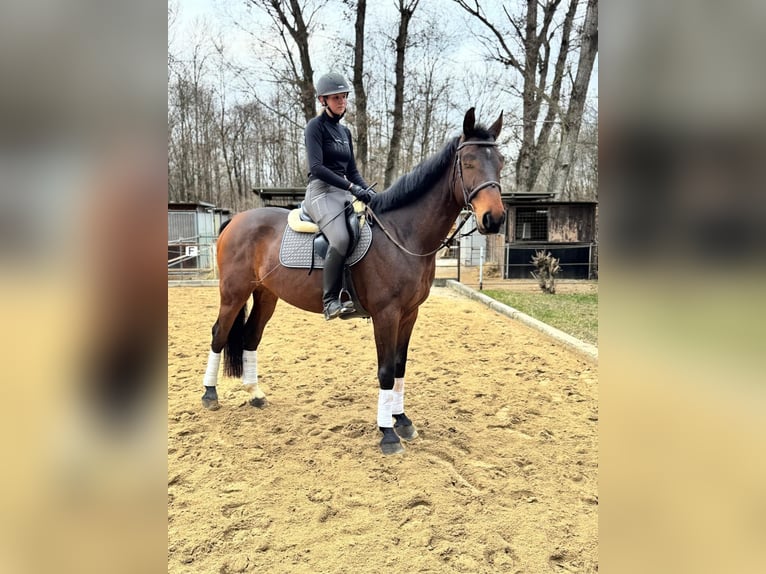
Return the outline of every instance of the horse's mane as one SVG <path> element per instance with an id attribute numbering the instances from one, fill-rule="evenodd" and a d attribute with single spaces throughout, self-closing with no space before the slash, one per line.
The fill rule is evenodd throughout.
<path id="1" fill-rule="evenodd" d="M 441 178 L 452 163 L 460 137 L 456 136 L 450 139 L 441 150 L 420 163 L 411 171 L 401 176 L 385 191 L 376 195 L 369 204 L 374 212 L 379 213 L 398 208 L 410 203 L 431 187 Z M 465 134 L 466 139 L 490 140 L 495 138 L 484 126 L 478 125 L 473 130 Z"/>

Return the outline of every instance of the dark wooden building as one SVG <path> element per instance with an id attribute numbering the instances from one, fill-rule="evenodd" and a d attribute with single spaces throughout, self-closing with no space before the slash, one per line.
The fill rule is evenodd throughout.
<path id="1" fill-rule="evenodd" d="M 532 265 L 530 260 L 537 250 L 545 250 L 560 260 L 561 271 L 559 278 L 592 279 L 597 277 L 597 201 L 562 202 L 552 200 L 551 194 L 511 193 L 503 196 L 507 209 L 507 222 L 503 278 L 531 278 Z"/>
<path id="2" fill-rule="evenodd" d="M 305 197 L 306 187 L 259 187 L 252 190 L 257 197 L 258 207 L 268 206 L 279 207 L 284 207 L 290 209 L 298 207 Z"/>

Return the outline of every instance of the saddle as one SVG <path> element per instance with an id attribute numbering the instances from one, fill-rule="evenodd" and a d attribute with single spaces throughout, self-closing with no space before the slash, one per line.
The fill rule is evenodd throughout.
<path id="1" fill-rule="evenodd" d="M 284 267 L 303 269 L 308 269 L 309 275 L 315 269 L 324 268 L 324 260 L 329 247 L 329 243 L 316 224 L 305 211 L 302 206 L 290 211 L 280 247 L 280 262 Z M 372 241 L 372 232 L 364 214 L 364 204 L 356 200 L 353 204 L 347 203 L 345 214 L 350 239 L 349 250 L 344 267 L 342 292 L 346 292 L 353 302 L 356 309 L 355 313 L 341 315 L 341 318 L 369 317 L 369 313 L 363 308 L 355 292 L 349 268 L 360 261 L 368 251 Z"/>
<path id="2" fill-rule="evenodd" d="M 324 260 L 329 244 L 326 238 L 304 210 L 301 203 L 301 207 L 289 211 L 287 225 L 284 231 L 280 251 L 280 262 L 283 266 L 291 268 L 320 269 L 324 267 Z M 352 208 L 347 204 L 346 216 L 350 240 L 349 250 L 347 254 L 346 265 L 351 266 L 361 260 L 370 247 L 372 239 L 372 232 L 364 217 L 364 205 L 360 202 L 354 202 L 361 204 L 361 208 L 356 206 Z"/>
<path id="3" fill-rule="evenodd" d="M 317 225 L 305 210 L 302 202 L 299 207 L 290 211 L 288 215 L 288 227 L 298 233 L 308 233 L 313 235 L 314 253 L 324 260 L 329 244 L 326 238 Z M 362 228 L 365 224 L 364 204 L 355 200 L 353 204 L 346 203 L 345 209 L 346 225 L 349 232 L 349 250 L 345 257 L 351 256 L 360 239 Z M 350 265 L 358 261 L 346 262 Z"/>

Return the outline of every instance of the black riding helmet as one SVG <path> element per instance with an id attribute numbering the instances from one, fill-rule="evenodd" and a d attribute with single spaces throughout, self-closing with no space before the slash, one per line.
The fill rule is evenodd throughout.
<path id="1" fill-rule="evenodd" d="M 317 97 L 350 92 L 351 90 L 348 83 L 342 75 L 337 73 L 328 73 L 319 78 L 315 85 Z"/>

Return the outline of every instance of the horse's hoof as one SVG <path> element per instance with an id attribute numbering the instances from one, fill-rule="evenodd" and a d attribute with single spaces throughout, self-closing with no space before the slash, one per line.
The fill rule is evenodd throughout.
<path id="1" fill-rule="evenodd" d="M 266 401 L 265 397 L 263 398 L 252 398 L 247 402 L 252 406 L 258 408 L 264 408 L 266 405 Z"/>
<path id="2" fill-rule="evenodd" d="M 410 441 L 416 438 L 418 435 L 417 431 L 412 422 L 404 413 L 393 415 L 396 420 L 393 428 L 400 438 L 406 441 Z"/>
<path id="3" fill-rule="evenodd" d="M 406 441 L 410 441 L 418 437 L 417 429 L 411 424 L 409 425 L 402 425 L 394 427 L 396 432 L 401 439 Z"/>
<path id="4" fill-rule="evenodd" d="M 385 443 L 381 442 L 381 450 L 382 454 L 388 456 L 388 455 L 399 454 L 404 453 L 405 450 L 401 442 L 391 443 Z"/>
<path id="5" fill-rule="evenodd" d="M 380 443 L 381 452 L 385 455 L 399 454 L 404 452 L 404 448 L 398 436 L 392 428 L 382 428 L 383 436 Z"/>
<path id="6" fill-rule="evenodd" d="M 203 407 L 208 410 L 218 410 L 220 407 L 219 403 L 217 399 L 208 399 L 203 397 L 202 402 Z"/>

